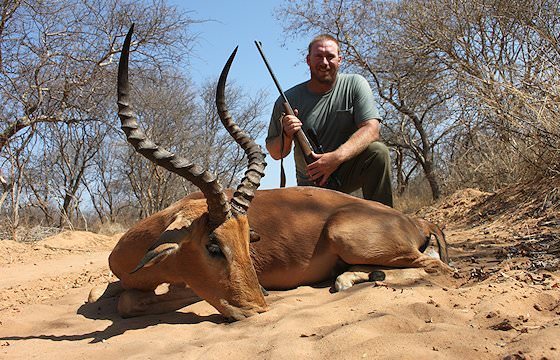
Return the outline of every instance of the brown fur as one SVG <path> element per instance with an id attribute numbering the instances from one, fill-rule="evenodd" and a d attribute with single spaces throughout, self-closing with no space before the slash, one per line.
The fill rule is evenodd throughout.
<path id="1" fill-rule="evenodd" d="M 212 258 L 205 249 L 209 241 L 206 206 L 205 200 L 183 199 L 168 208 L 141 221 L 130 229 L 119 241 L 109 257 L 109 265 L 114 274 L 119 278 L 124 289 L 137 290 L 152 293 L 161 283 L 169 283 L 178 288 L 188 286 L 225 315 L 234 319 L 240 319 L 266 310 L 266 304 L 259 286 L 255 272 L 250 259 L 248 241 L 249 227 L 246 215 L 231 218 L 214 230 L 215 237 L 219 240 L 225 255 L 223 259 Z M 136 272 L 131 272 L 154 243 L 158 243 L 163 240 L 178 242 L 179 248 L 154 265 L 143 268 Z M 130 295 L 127 301 L 131 306 L 120 305 L 119 309 L 122 315 L 127 316 L 142 312 L 137 306 L 133 306 Z M 158 303 L 157 299 L 149 300 L 144 296 L 142 302 L 146 306 Z"/>
<path id="2" fill-rule="evenodd" d="M 206 204 L 199 194 L 194 194 L 179 201 L 168 208 L 136 224 L 123 236 L 111 254 L 109 260 L 111 269 L 121 281 L 123 288 L 140 290 L 153 293 L 148 301 L 144 296 L 138 301 L 151 306 L 139 310 L 137 305 L 121 306 L 121 311 L 125 316 L 129 307 L 130 315 L 159 312 L 176 308 L 181 295 L 166 295 L 174 301 L 165 305 L 166 298 L 154 296 L 153 291 L 160 283 L 171 283 L 177 288 L 183 288 L 186 284 L 228 317 L 239 319 L 267 309 L 254 278 L 255 271 L 261 285 L 268 289 L 287 289 L 307 284 L 312 284 L 332 278 L 337 264 L 401 267 L 421 267 L 445 271 L 450 269 L 438 259 L 431 258 L 419 251 L 432 235 L 436 236 L 442 259 L 447 260 L 447 252 L 442 232 L 434 225 L 422 219 L 413 219 L 396 210 L 379 203 L 356 198 L 342 193 L 313 187 L 296 187 L 283 189 L 257 191 L 247 215 L 251 228 L 260 236 L 260 241 L 248 245 L 248 223 L 245 217 L 231 219 L 215 231 L 216 235 L 228 244 L 223 245 L 227 260 L 221 264 L 210 261 L 205 249 L 208 238 L 205 234 Z M 153 244 L 164 241 L 178 243 L 181 248 L 156 264 L 130 275 L 130 272 Z M 357 278 L 339 289 L 345 288 L 360 280 Z M 132 304 L 134 296 L 128 296 L 126 302 Z"/>

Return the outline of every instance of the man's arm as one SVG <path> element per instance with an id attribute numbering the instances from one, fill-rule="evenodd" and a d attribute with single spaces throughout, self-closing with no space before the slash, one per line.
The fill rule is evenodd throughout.
<path id="1" fill-rule="evenodd" d="M 353 158 L 365 150 L 369 144 L 380 139 L 380 122 L 376 119 L 370 119 L 372 120 L 367 120 L 359 124 L 356 132 L 344 143 L 336 150 L 333 152 L 337 153 L 338 157 L 342 159 L 341 163 Z"/>
<path id="2" fill-rule="evenodd" d="M 322 154 L 312 154 L 318 159 L 307 166 L 308 175 L 312 181 L 318 182 L 321 187 L 326 183 L 329 177 L 341 164 L 353 158 L 366 149 L 369 144 L 380 139 L 380 124 L 378 119 L 371 119 L 360 123 L 358 128 L 351 137 L 334 151 Z"/>

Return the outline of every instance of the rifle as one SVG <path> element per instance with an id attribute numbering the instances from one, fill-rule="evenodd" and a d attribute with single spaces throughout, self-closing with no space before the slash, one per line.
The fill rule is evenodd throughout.
<path id="1" fill-rule="evenodd" d="M 313 138 L 313 143 L 312 143 L 302 128 L 295 133 L 295 139 L 303 153 L 306 164 L 310 164 L 316 160 L 312 155 L 312 151 L 318 154 L 323 153 L 323 149 L 318 140 L 317 135 L 314 129 L 309 129 L 310 134 Z M 272 78 L 282 98 L 284 111 L 284 114 L 296 116 L 276 77 L 262 49 L 262 43 L 255 41 L 255 44 Z M 326 187 L 332 189 L 340 188 L 341 184 L 338 178 L 332 173 L 325 186 Z M 281 163 L 281 187 L 284 187 L 285 179 L 284 170 Z"/>

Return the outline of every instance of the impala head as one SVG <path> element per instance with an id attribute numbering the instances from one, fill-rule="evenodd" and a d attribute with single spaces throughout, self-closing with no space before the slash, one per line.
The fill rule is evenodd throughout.
<path id="1" fill-rule="evenodd" d="M 248 237 L 249 225 L 246 216 L 233 216 L 208 234 L 208 218 L 205 214 L 194 221 L 189 227 L 184 240 L 180 244 L 173 262 L 176 273 L 200 296 L 211 304 L 226 317 L 237 320 L 262 312 L 266 310 L 266 304 L 250 258 Z"/>
<path id="2" fill-rule="evenodd" d="M 265 169 L 264 154 L 258 145 L 234 123 L 226 108 L 224 96 L 226 79 L 237 49 L 232 53 L 221 74 L 217 89 L 216 100 L 219 115 L 224 126 L 246 153 L 249 164 L 244 176 L 230 202 L 215 176 L 199 166 L 164 149 L 149 140 L 139 128 L 133 111 L 129 103 L 128 60 L 133 26 L 125 39 L 119 64 L 118 79 L 118 96 L 119 116 L 128 140 L 138 152 L 156 164 L 185 178 L 198 187 L 205 196 L 206 204 L 193 200 L 192 209 L 183 209 L 174 215 L 167 227 L 148 251 L 133 272 L 135 276 L 158 276 L 157 271 L 170 271 L 171 274 L 162 274 L 160 278 L 171 278 L 177 281 L 184 281 L 200 296 L 211 304 L 226 317 L 238 320 L 266 310 L 266 304 L 249 253 L 249 225 L 246 213 Z"/>

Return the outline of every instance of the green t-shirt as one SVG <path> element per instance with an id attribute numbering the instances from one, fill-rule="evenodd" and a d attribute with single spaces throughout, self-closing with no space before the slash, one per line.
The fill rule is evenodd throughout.
<path id="1" fill-rule="evenodd" d="M 303 124 L 304 131 L 308 134 L 311 127 L 317 134 L 318 140 L 325 152 L 333 151 L 349 139 L 352 134 L 357 130 L 359 124 L 367 120 L 380 119 L 379 113 L 369 84 L 365 78 L 356 74 L 338 74 L 333 89 L 323 94 L 315 94 L 308 90 L 306 81 L 284 92 L 292 108 L 298 110 L 298 117 Z M 282 99 L 280 96 L 275 104 L 268 131 L 267 141 L 280 135 L 281 130 L 281 119 L 283 111 Z M 296 168 L 296 175 L 298 184 L 305 184 L 307 179 L 305 169 L 306 165 L 303 154 L 296 141 L 294 153 Z"/>

